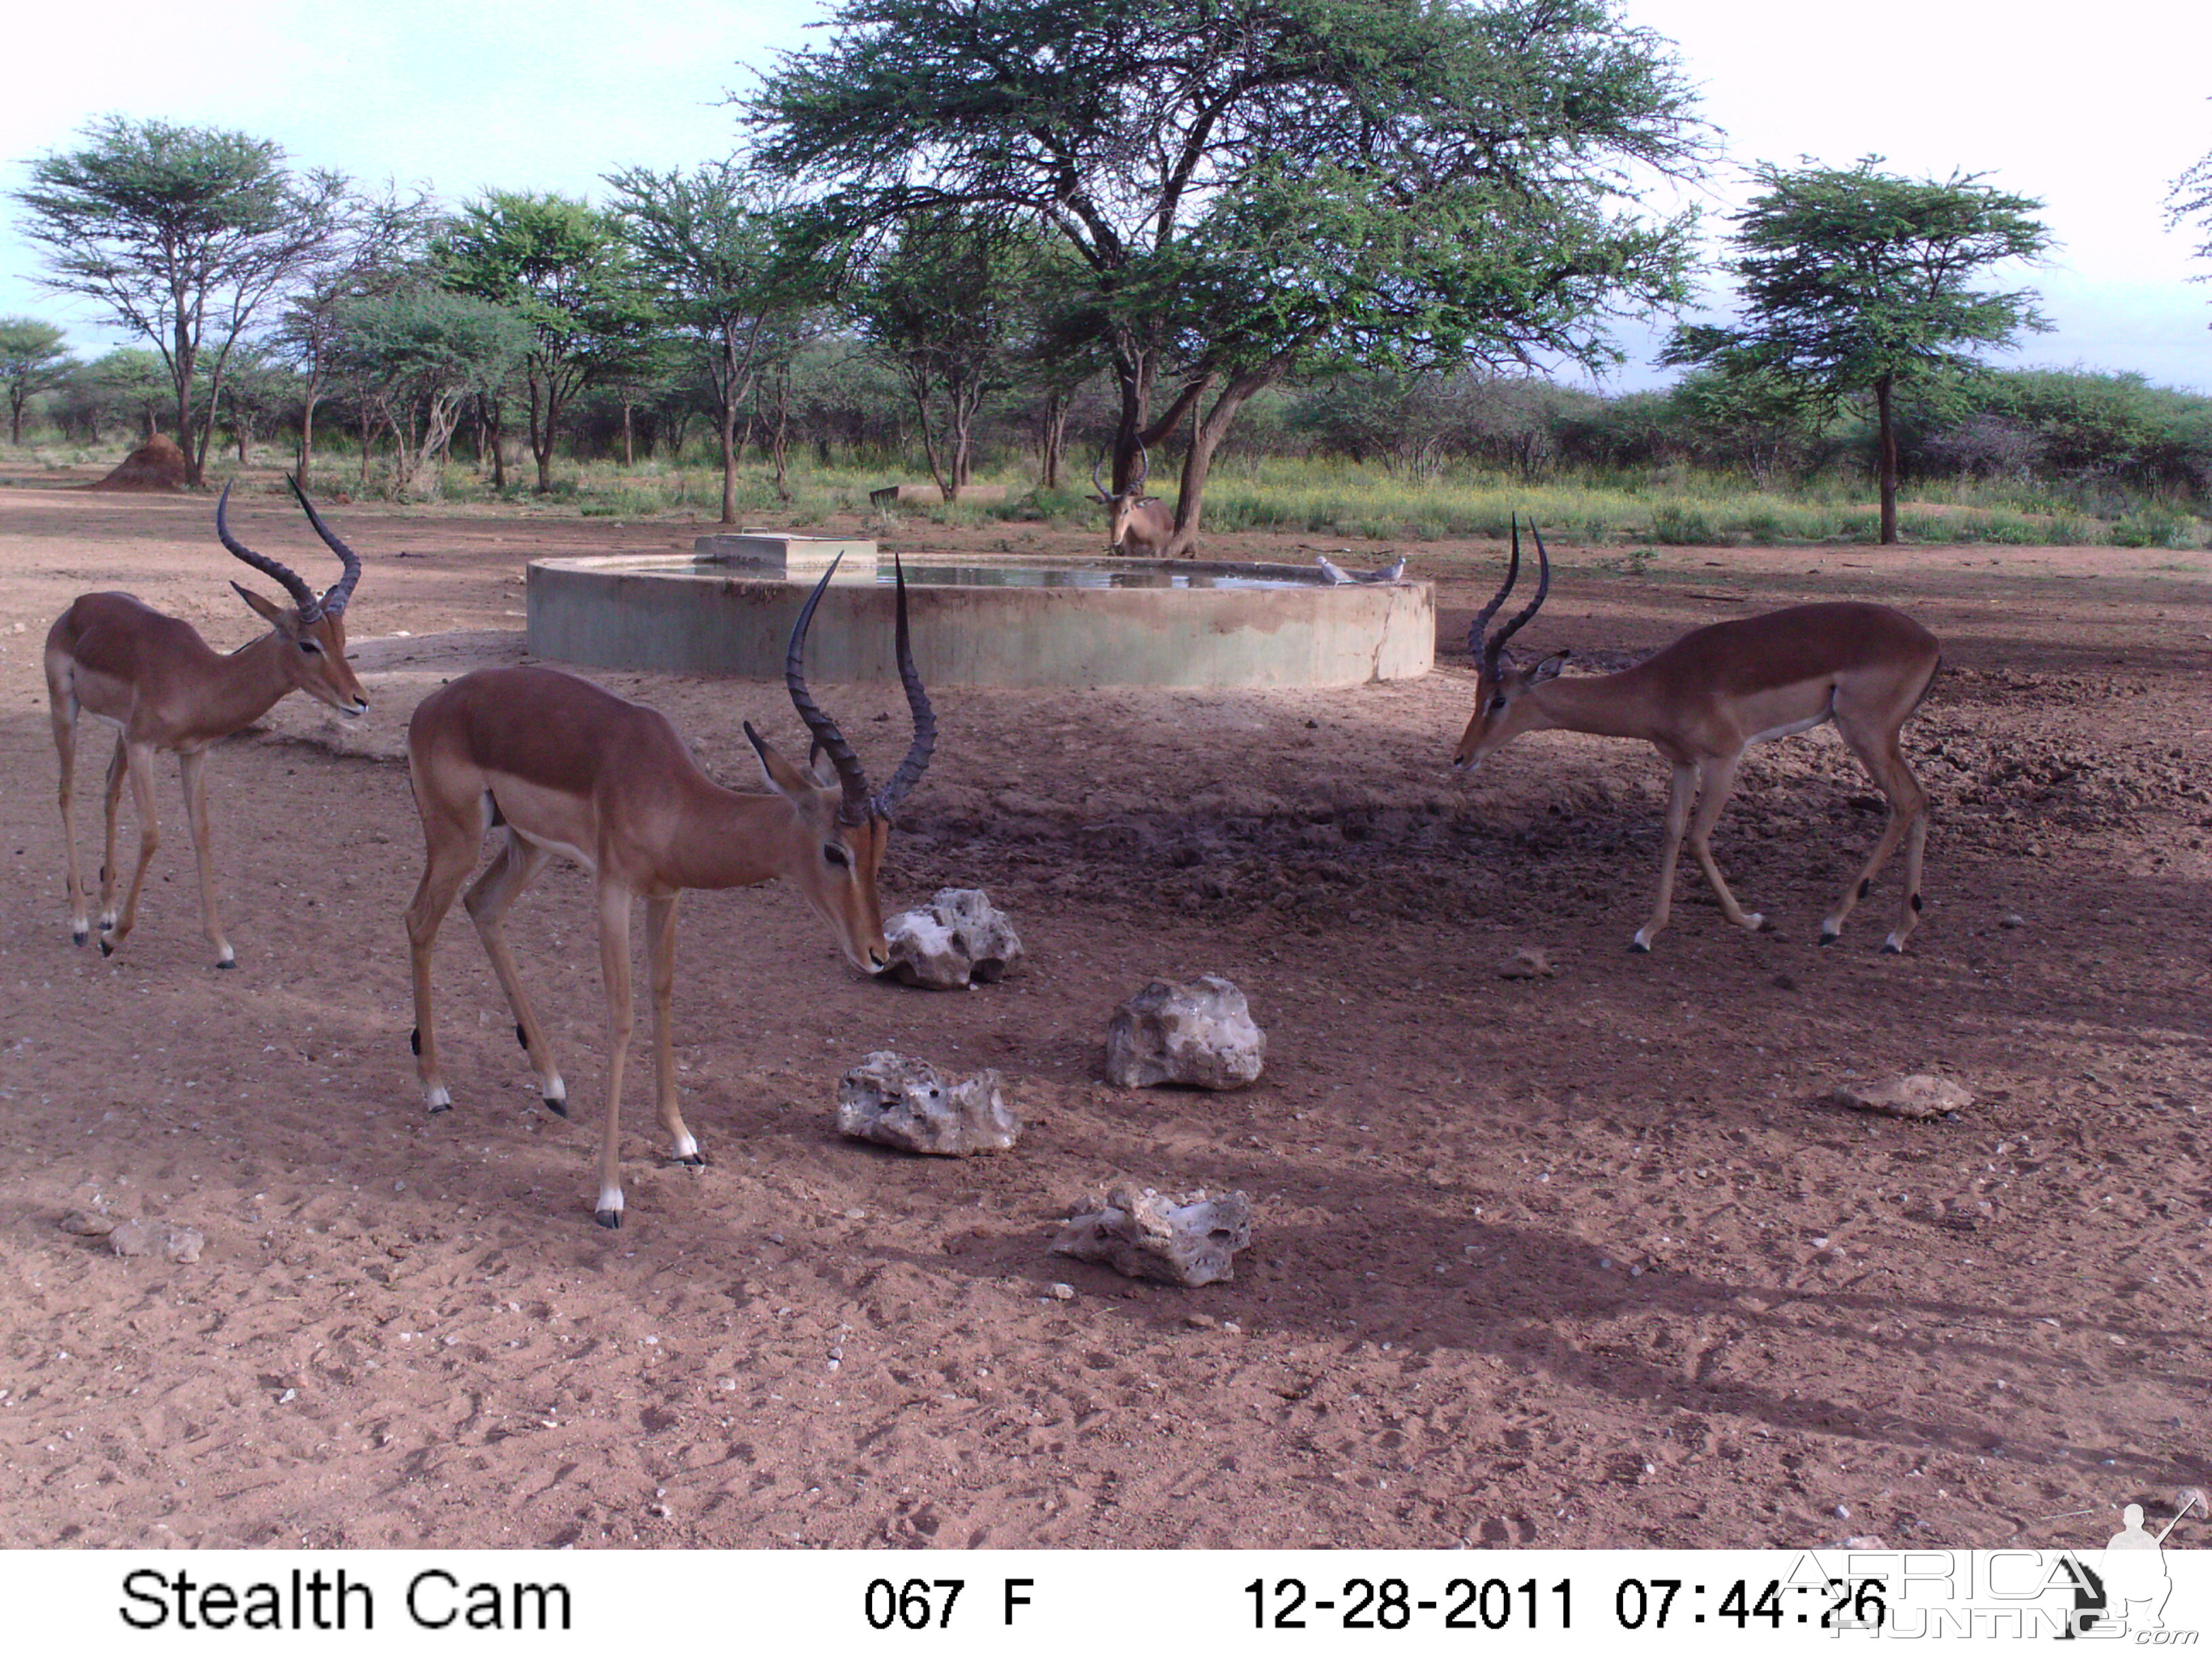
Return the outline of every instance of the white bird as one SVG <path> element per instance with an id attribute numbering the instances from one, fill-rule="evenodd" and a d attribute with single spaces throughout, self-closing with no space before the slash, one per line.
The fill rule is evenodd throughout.
<path id="1" fill-rule="evenodd" d="M 1330 585 L 1342 585 L 1349 583 L 1356 580 L 1352 575 L 1336 565 L 1325 555 L 1316 555 L 1316 562 L 1325 580 Z"/>
<path id="2" fill-rule="evenodd" d="M 1371 572 L 1355 573 L 1353 578 L 1357 581 L 1370 583 L 1394 583 L 1402 579 L 1407 562 L 1403 555 L 1389 566 Z"/>

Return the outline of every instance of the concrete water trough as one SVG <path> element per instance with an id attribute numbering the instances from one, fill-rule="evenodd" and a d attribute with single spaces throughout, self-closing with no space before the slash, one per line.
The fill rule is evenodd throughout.
<path id="1" fill-rule="evenodd" d="M 1069 687 L 1120 685 L 1246 687 L 1339 686 L 1420 677 L 1433 665 L 1436 598 L 1428 581 L 1328 585 L 1317 570 L 1299 567 L 1114 558 L 1011 558 L 929 554 L 904 556 L 915 660 L 930 685 Z M 582 665 L 781 679 L 790 629 L 831 547 L 846 556 L 816 615 L 808 642 L 807 674 L 823 682 L 895 682 L 893 565 L 870 544 L 750 532 L 743 538 L 702 537 L 695 555 L 580 557 L 532 561 L 527 571 L 528 647 L 538 658 Z"/>

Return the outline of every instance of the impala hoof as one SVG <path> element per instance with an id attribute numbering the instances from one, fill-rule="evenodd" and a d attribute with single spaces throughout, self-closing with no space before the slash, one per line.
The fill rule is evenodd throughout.
<path id="1" fill-rule="evenodd" d="M 1879 954 L 1903 954 L 1903 945 L 1894 939 L 1887 939 L 1880 948 Z"/>
<path id="2" fill-rule="evenodd" d="M 81 948 L 88 943 L 90 931 L 87 928 L 74 928 L 71 936 L 73 944 Z"/>
<path id="3" fill-rule="evenodd" d="M 610 1230 L 620 1230 L 623 1221 L 623 1212 L 618 1210 L 602 1209 L 595 1212 L 594 1220 L 599 1226 Z"/>
<path id="4" fill-rule="evenodd" d="M 453 1109 L 450 1099 L 428 1104 L 427 1108 L 428 1115 L 434 1115 L 448 1112 Z"/>
<path id="5" fill-rule="evenodd" d="M 238 966 L 234 958 L 226 957 L 218 961 L 215 965 L 218 970 L 229 970 L 234 969 Z"/>
<path id="6" fill-rule="evenodd" d="M 115 952 L 115 946 L 108 939 L 103 936 L 100 941 L 100 950 L 103 957 L 112 957 Z"/>
<path id="7" fill-rule="evenodd" d="M 671 1162 L 677 1165 L 693 1170 L 703 1170 L 709 1161 L 702 1151 L 688 1154 L 672 1155 Z"/>
<path id="8" fill-rule="evenodd" d="M 1650 944 L 1640 937 L 1632 939 L 1627 949 L 1629 954 L 1650 954 L 1651 950 Z"/>
<path id="9" fill-rule="evenodd" d="M 1820 946 L 1825 947 L 1832 945 L 1838 942 L 1842 936 L 1840 930 L 1831 931 L 1825 927 L 1821 931 L 1818 942 Z"/>
<path id="10" fill-rule="evenodd" d="M 544 1099 L 544 1103 L 547 1109 L 565 1120 L 569 1116 L 566 1100 L 546 1096 Z"/>

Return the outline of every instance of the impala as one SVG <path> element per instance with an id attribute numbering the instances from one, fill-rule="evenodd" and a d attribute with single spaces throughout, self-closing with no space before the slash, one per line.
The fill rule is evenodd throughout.
<path id="1" fill-rule="evenodd" d="M 547 1107 L 567 1117 L 566 1085 L 523 988 L 502 928 L 505 913 L 557 852 L 593 872 L 610 1038 L 595 1220 L 619 1228 L 625 1204 L 619 1178 L 619 1115 L 633 1017 L 629 939 L 633 899 L 646 899 L 659 1117 L 676 1161 L 696 1168 L 705 1161 L 678 1109 L 671 1032 L 676 906 L 684 890 L 744 887 L 785 876 L 830 927 L 848 961 L 870 975 L 887 965 L 878 877 L 894 809 L 926 769 L 935 742 L 934 715 L 910 653 L 903 570 L 897 572 L 896 650 L 915 732 L 908 753 L 883 789 L 872 794 L 859 759 L 834 722 L 810 697 L 801 670 L 805 639 L 835 562 L 803 605 L 786 657 L 787 693 L 814 740 L 808 770 L 793 764 L 745 722 L 769 793 L 737 793 L 708 779 L 665 716 L 569 674 L 536 666 L 477 670 L 435 691 L 418 706 L 407 734 L 410 779 L 426 840 L 427 864 L 405 917 L 411 948 L 418 1075 L 431 1113 L 449 1109 L 434 1028 L 429 966 L 435 937 L 490 828 L 505 830 L 495 857 L 464 899 L 510 1005 Z M 820 754 L 830 759 L 834 778 L 810 769 Z"/>
<path id="2" fill-rule="evenodd" d="M 99 919 L 101 952 L 111 956 L 133 929 L 145 872 L 160 841 L 154 798 L 153 756 L 161 750 L 178 753 L 197 859 L 204 932 L 217 952 L 217 968 L 234 969 L 235 956 L 222 929 L 214 878 L 204 779 L 205 749 L 257 720 L 285 695 L 301 690 L 350 718 L 365 713 L 368 702 L 347 660 L 343 614 L 361 573 L 360 559 L 332 534 L 294 480 L 287 478 L 317 533 L 343 564 L 343 574 L 321 596 L 279 561 L 252 551 L 231 537 L 227 522 L 228 484 L 216 508 L 216 535 L 232 555 L 282 584 L 293 602 L 289 608 L 234 582 L 236 592 L 273 630 L 226 656 L 210 648 L 192 627 L 119 592 L 78 597 L 54 623 L 46 641 L 44 661 L 60 770 L 59 801 L 65 836 L 72 938 L 80 946 L 88 939 L 87 893 L 80 875 L 74 829 L 73 794 L 76 721 L 82 713 L 114 725 L 119 735 L 106 777 L 106 835 Z M 133 791 L 141 833 L 138 860 L 118 915 L 114 901 L 118 805 L 126 774 Z"/>
<path id="3" fill-rule="evenodd" d="M 1142 492 L 1149 471 L 1148 455 L 1139 445 L 1138 473 L 1120 492 L 1109 491 L 1101 476 L 1103 457 L 1094 463 L 1094 499 L 1110 508 L 1109 551 L 1127 551 L 1140 556 L 1154 556 L 1168 545 L 1175 532 L 1174 513 L 1161 498 L 1145 496 Z"/>
<path id="4" fill-rule="evenodd" d="M 1692 629 L 1638 665 L 1612 675 L 1557 678 L 1568 653 L 1562 649 L 1527 667 L 1514 665 L 1504 647 L 1541 606 L 1548 589 L 1548 559 L 1540 534 L 1534 537 L 1540 575 L 1534 599 L 1491 636 L 1483 632 L 1515 585 L 1521 564 L 1516 518 L 1507 580 L 1470 626 L 1469 650 L 1479 660 L 1475 710 L 1458 744 L 1454 764 L 1469 770 L 1521 733 L 1553 728 L 1650 741 L 1673 769 L 1658 886 L 1651 918 L 1634 934 L 1631 950 L 1645 952 L 1668 919 L 1678 853 L 1685 835 L 1729 923 L 1756 931 L 1764 918 L 1739 908 L 1712 857 L 1708 838 L 1727 801 L 1748 744 L 1803 732 L 1831 720 L 1889 803 L 1887 823 L 1867 864 L 1821 924 L 1820 944 L 1832 944 L 1902 838 L 1905 846 L 1905 878 L 1896 922 L 1881 949 L 1901 952 L 1919 917 L 1928 797 L 1901 753 L 1900 728 L 1927 694 L 1941 661 L 1938 641 L 1900 611 L 1867 603 L 1814 603 Z"/>

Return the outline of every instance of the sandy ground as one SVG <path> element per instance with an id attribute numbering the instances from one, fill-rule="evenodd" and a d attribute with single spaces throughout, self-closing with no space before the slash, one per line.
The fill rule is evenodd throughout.
<path id="1" fill-rule="evenodd" d="M 126 587 L 230 647 L 252 636 L 204 499 L 82 495 L 40 474 L 0 489 L 0 1545 L 1395 1546 L 2102 1543 L 2127 1501 L 2167 1515 L 2176 1486 L 2212 1477 L 2208 1148 L 2209 556 L 2106 550 L 1669 550 L 1643 568 L 1615 550 L 1564 550 L 1551 605 L 1526 641 L 1601 664 L 1699 623 L 1809 597 L 1891 600 L 1943 636 L 1949 666 L 1907 737 L 1936 801 L 1925 921 L 1904 958 L 1876 955 L 1894 888 L 1879 888 L 1839 950 L 1814 949 L 1814 927 L 1881 822 L 1869 787 L 1826 732 L 1759 750 L 1716 843 L 1738 893 L 1779 925 L 1758 938 L 1728 930 L 1690 870 L 1656 954 L 1623 953 L 1649 898 L 1664 771 L 1648 749 L 1556 733 L 1523 741 L 1470 784 L 1444 765 L 1469 696 L 1463 653 L 1421 683 L 1322 694 L 942 693 L 943 741 L 884 872 L 893 908 L 950 884 L 988 888 L 1028 941 L 1029 970 L 997 988 L 938 996 L 860 981 L 791 893 L 772 887 L 685 901 L 676 1019 L 687 1114 L 714 1161 L 699 1174 L 665 1164 L 633 1070 L 622 1232 L 590 1224 L 604 1018 L 586 877 L 558 869 L 517 910 L 512 931 L 584 1122 L 541 1109 L 481 948 L 457 915 L 438 957 L 453 1113 L 424 1115 L 409 1060 L 404 907 L 421 850 L 398 750 L 413 701 L 467 665 L 519 658 L 523 564 L 535 554 L 687 547 L 694 526 L 476 509 L 335 508 L 369 566 L 349 616 L 374 712 L 352 726 L 295 698 L 210 757 L 218 864 L 241 972 L 216 974 L 202 937 L 173 763 L 161 763 L 164 832 L 137 932 L 112 961 L 69 945 L 40 643 L 77 592 Z M 1116 1178 L 1249 1192 L 1259 1224 L 1233 1283 L 1176 1291 L 1048 1255 L 1054 1224 Z M 915 1159 L 841 1140 L 830 1121 L 838 1073 L 878 1047 L 1002 1073 L 1030 1127 L 1014 1153 L 973 1162 Z M 1239 1095 L 1114 1091 L 1098 1075 L 1107 1017 L 1150 976 L 1231 975 L 1270 1033 L 1267 1075 Z M 712 771 L 748 781 L 742 718 L 797 741 L 779 687 L 615 675 L 610 684 L 669 710 Z M 1821 1103 L 1838 1081 L 1932 1067 L 1978 1097 L 1960 1121 L 1909 1125 Z M 71 1206 L 201 1228 L 198 1263 L 120 1258 L 57 1225 Z M 1407 544 L 1440 590 L 1447 642 L 1496 579 L 1494 545 Z M 881 688 L 817 688 L 880 774 L 904 747 L 902 714 Z M 278 496 L 235 501 L 247 538 L 313 574 L 334 568 Z M 1019 526 L 899 532 L 895 544 L 1076 551 L 1096 538 Z M 1306 560 L 1328 539 L 1233 536 L 1211 552 Z M 93 862 L 103 738 L 87 738 L 80 832 Z M 1496 969 L 1519 945 L 1548 951 L 1558 978 L 1508 982 Z"/>

